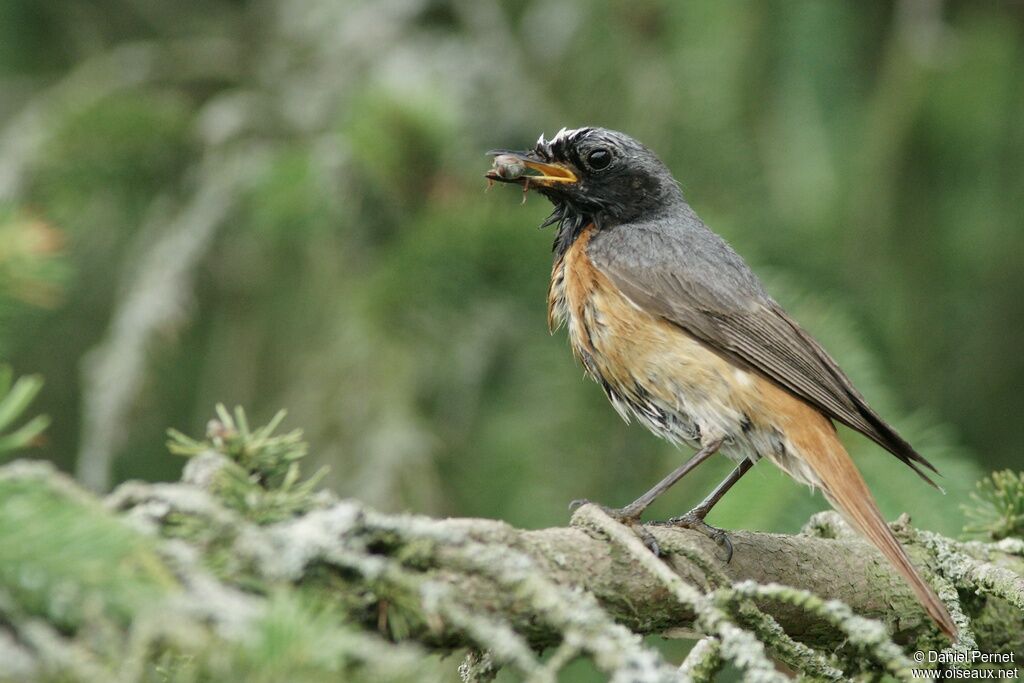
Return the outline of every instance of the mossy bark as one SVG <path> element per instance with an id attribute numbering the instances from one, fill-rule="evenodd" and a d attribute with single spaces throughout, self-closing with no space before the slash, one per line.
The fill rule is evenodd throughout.
<path id="1" fill-rule="evenodd" d="M 17 463 L 0 469 L 0 679 L 115 677 L 139 681 L 172 670 L 171 680 L 196 680 L 240 670 L 307 671 L 311 680 L 343 668 L 354 680 L 427 680 L 437 673 L 419 663 L 426 653 L 468 647 L 486 649 L 496 662 L 545 681 L 558 672 L 536 655 L 541 648 L 557 647 L 559 661 L 586 654 L 609 674 L 635 667 L 650 669 L 654 680 L 677 680 L 681 674 L 640 642 L 636 634 L 685 634 L 705 638 L 702 648 L 715 656 L 699 664 L 706 668 L 749 644 L 779 660 L 833 679 L 844 661 L 876 659 L 878 668 L 899 672 L 906 667 L 899 650 L 869 649 L 887 638 L 883 630 L 864 636 L 839 603 L 807 603 L 814 596 L 843 602 L 857 615 L 882 621 L 893 641 L 909 650 L 947 647 L 905 584 L 873 548 L 851 536 L 834 518 L 820 518 L 799 536 L 733 531 L 734 557 L 727 565 L 718 558 L 718 547 L 699 533 L 658 526 L 649 527 L 667 554 L 663 562 L 645 554 L 634 536 L 590 505 L 578 510 L 569 527 L 525 531 L 491 520 L 384 515 L 322 492 L 295 500 L 296 513 L 269 523 L 255 497 L 221 496 L 228 461 L 217 453 L 195 457 L 180 484 L 126 484 L 102 502 L 43 464 Z M 918 566 L 960 577 L 959 606 L 970 625 L 972 646 L 986 652 L 1024 652 L 1024 613 L 1020 607 L 1024 557 L 1008 544 L 961 544 L 903 526 L 899 527 Z M 281 620 L 299 631 L 269 662 L 253 642 L 281 638 Z M 329 636 L 335 656 L 308 668 L 308 642 Z M 392 648 L 408 666 L 382 670 L 378 655 Z M 971 591 L 963 581 L 981 575 L 986 581 Z M 761 653 L 750 666 L 772 671 Z M 243 510 L 225 501 L 245 501 Z"/>

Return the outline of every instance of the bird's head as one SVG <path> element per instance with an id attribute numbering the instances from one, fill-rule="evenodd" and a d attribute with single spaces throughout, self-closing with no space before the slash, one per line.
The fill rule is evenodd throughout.
<path id="1" fill-rule="evenodd" d="M 536 189 L 555 205 L 555 211 L 545 225 L 563 222 L 572 217 L 581 217 L 597 223 L 599 227 L 632 221 L 657 214 L 682 200 L 680 189 L 668 169 L 651 150 L 629 136 L 619 132 L 597 127 L 563 129 L 549 141 L 542 135 L 532 150 L 526 151 L 493 150 L 494 164 L 486 174 L 489 180 L 520 184 L 525 190 Z"/>

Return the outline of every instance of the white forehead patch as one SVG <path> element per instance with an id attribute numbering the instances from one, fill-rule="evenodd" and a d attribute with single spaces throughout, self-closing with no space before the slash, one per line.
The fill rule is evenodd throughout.
<path id="1" fill-rule="evenodd" d="M 538 141 L 537 145 L 554 146 L 559 146 L 571 140 L 580 132 L 585 129 L 569 129 L 562 127 L 554 137 L 547 141 L 542 133 Z"/>
<path id="2" fill-rule="evenodd" d="M 536 150 L 542 153 L 550 159 L 553 156 L 559 156 L 564 154 L 565 146 L 571 142 L 578 136 L 587 132 L 590 128 L 567 129 L 563 127 L 556 135 L 549 140 L 542 134 L 539 138 L 536 144 Z"/>

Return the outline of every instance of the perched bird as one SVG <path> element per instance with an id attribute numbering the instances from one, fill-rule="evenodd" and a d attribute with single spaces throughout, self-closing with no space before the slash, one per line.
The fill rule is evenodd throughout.
<path id="1" fill-rule="evenodd" d="M 937 470 L 872 409 L 828 353 L 782 309 L 739 255 L 696 216 L 669 170 L 650 149 L 623 133 L 594 127 L 562 130 L 549 141 L 542 136 L 531 151 L 497 150 L 488 178 L 540 191 L 555 207 L 545 225 L 557 225 L 548 306 L 550 329 L 566 326 L 574 354 L 623 417 L 632 416 L 661 437 L 699 449 L 694 456 L 630 505 L 609 512 L 635 529 L 657 553 L 652 537 L 639 523 L 640 516 L 655 499 L 698 464 L 719 451 L 738 464 L 732 473 L 694 510 L 669 522 L 706 533 L 732 554 L 727 535 L 703 522 L 710 509 L 760 458 L 766 458 L 796 480 L 821 490 L 829 502 L 895 566 L 943 632 L 956 639 L 956 628 L 946 607 L 922 578 L 884 520 L 863 479 L 838 437 L 832 419 L 859 431 L 896 456 L 935 487 L 925 470 Z"/>

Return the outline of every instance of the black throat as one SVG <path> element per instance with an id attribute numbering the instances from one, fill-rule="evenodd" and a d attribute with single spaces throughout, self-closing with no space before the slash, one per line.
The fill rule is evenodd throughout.
<path id="1" fill-rule="evenodd" d="M 565 201 L 556 201 L 554 210 L 548 218 L 541 224 L 541 228 L 557 224 L 556 232 L 552 248 L 555 261 L 560 260 L 579 236 L 585 227 L 596 221 L 591 213 L 582 211 Z"/>

